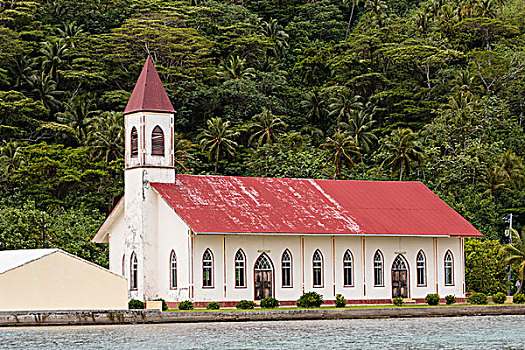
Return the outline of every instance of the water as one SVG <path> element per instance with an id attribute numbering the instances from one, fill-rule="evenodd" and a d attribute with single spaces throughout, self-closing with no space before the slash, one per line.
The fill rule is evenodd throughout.
<path id="1" fill-rule="evenodd" d="M 495 316 L 489 317 L 434 318 L 357 320 L 262 322 L 187 324 L 88 326 L 17 328 L 0 328 L 0 349 L 317 349 L 477 349 L 525 349 L 525 338 L 523 334 L 525 316 Z"/>

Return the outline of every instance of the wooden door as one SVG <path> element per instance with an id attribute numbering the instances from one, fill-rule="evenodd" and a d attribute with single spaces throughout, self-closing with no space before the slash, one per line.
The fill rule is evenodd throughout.
<path id="1" fill-rule="evenodd" d="M 407 279 L 407 271 L 405 270 L 394 270 L 392 274 L 393 274 L 392 283 L 392 296 L 393 298 L 400 297 L 407 298 L 408 296 Z"/>
<path id="2" fill-rule="evenodd" d="M 255 270 L 255 300 L 261 300 L 267 297 L 272 297 L 272 270 Z"/>
<path id="3" fill-rule="evenodd" d="M 407 265 L 404 258 L 399 254 L 394 261 L 392 268 L 392 298 L 399 297 L 408 298 L 408 270 Z"/>

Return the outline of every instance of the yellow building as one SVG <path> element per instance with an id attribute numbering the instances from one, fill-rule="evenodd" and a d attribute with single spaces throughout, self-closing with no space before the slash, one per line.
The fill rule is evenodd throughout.
<path id="1" fill-rule="evenodd" d="M 31 250 L 16 250 L 0 251 L 0 311 L 51 310 L 114 310 L 127 308 L 127 286 L 126 279 L 106 269 L 58 249 L 33 249 Z"/>

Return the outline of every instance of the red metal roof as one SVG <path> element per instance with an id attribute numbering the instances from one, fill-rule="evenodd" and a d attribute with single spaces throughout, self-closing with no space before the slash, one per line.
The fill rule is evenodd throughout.
<path id="1" fill-rule="evenodd" d="M 148 57 L 125 109 L 124 114 L 143 111 L 158 112 L 163 112 L 174 113 L 175 111 L 171 103 L 158 74 L 152 62 L 150 57 Z"/>
<path id="2" fill-rule="evenodd" d="M 153 183 L 153 187 L 196 233 L 309 234 L 444 235 L 482 237 L 480 232 L 420 182 L 396 182 L 267 178 L 212 176 L 177 175 L 175 184 Z"/>

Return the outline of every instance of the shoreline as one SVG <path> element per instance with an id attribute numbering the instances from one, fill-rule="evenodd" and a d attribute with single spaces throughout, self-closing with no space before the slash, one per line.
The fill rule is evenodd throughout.
<path id="1" fill-rule="evenodd" d="M 474 306 L 426 307 L 373 308 L 367 309 L 309 309 L 285 310 L 219 311 L 182 311 L 162 312 L 155 310 L 99 310 L 59 311 L 34 311 L 0 312 L 0 327 L 25 326 L 53 326 L 76 325 L 106 325 L 129 324 L 180 323 L 237 322 L 270 321 L 319 320 L 354 319 L 407 318 L 450 317 L 512 315 L 525 315 L 525 305 L 479 305 Z"/>

